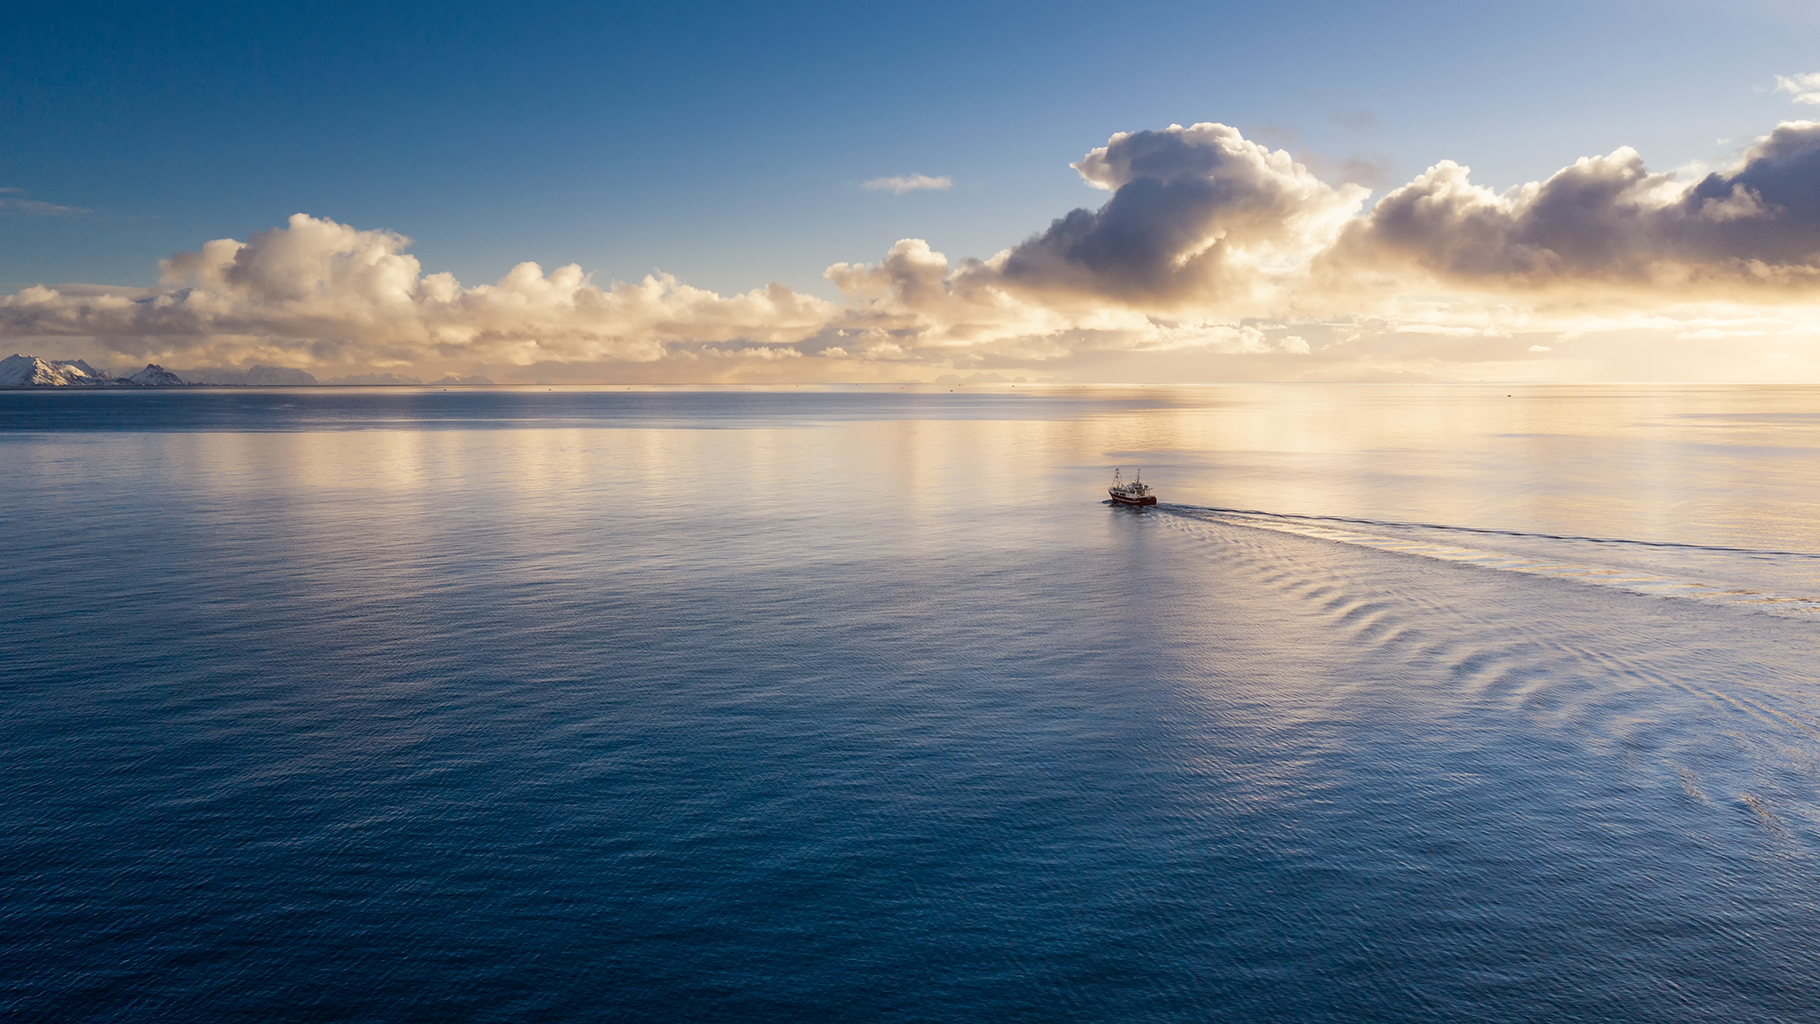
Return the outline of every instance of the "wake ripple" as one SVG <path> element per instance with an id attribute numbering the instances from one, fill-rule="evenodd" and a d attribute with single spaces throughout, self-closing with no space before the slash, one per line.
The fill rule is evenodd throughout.
<path id="1" fill-rule="evenodd" d="M 1180 513 L 1212 513 L 1242 517 L 1254 517 L 1288 521 L 1335 523 L 1394 529 L 1414 529 L 1546 540 L 1567 541 L 1661 549 L 1677 549 L 1758 556 L 1770 556 L 1820 560 L 1820 552 L 1794 551 L 1593 536 L 1521 531 L 1503 529 L 1336 516 L 1324 516 L 1214 507 L 1213 506 L 1157 505 L 1161 511 Z"/>
<path id="2" fill-rule="evenodd" d="M 1557 559 L 1464 546 L 1429 537 L 1381 533 L 1376 530 L 1459 533 L 1550 541 L 1566 541 L 1754 557 L 1820 560 L 1818 553 L 1648 541 L 1322 516 L 1306 516 L 1260 511 L 1168 504 L 1158 504 L 1155 510 L 1166 515 L 1283 533 L 1489 569 L 1562 580 L 1652 596 L 1747 608 L 1789 618 L 1820 622 L 1820 597 L 1792 596 L 1754 588 L 1716 584 L 1653 571 L 1591 564 L 1571 559 Z"/>

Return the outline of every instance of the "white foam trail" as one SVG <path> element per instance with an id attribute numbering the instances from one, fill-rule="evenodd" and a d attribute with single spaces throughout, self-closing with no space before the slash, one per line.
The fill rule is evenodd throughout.
<path id="1" fill-rule="evenodd" d="M 1721 586 L 1632 569 L 1615 568 L 1576 562 L 1544 559 L 1413 538 L 1375 534 L 1331 520 L 1317 520 L 1272 513 L 1259 513 L 1177 506 L 1157 506 L 1158 511 L 1187 518 L 1284 533 L 1497 570 L 1558 579 L 1611 588 L 1642 595 L 1694 600 L 1706 603 L 1748 607 L 1788 617 L 1820 621 L 1820 598 L 1788 596 L 1752 589 Z"/>

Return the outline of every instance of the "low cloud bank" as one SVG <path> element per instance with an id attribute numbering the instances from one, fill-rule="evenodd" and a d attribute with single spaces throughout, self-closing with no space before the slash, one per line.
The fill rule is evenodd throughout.
<path id="1" fill-rule="evenodd" d="M 929 379 L 946 372 L 1028 371 L 1090 379 L 1255 377 L 1329 379 L 1638 375 L 1611 362 L 1615 344 L 1641 365 L 1679 365 L 1691 376 L 1820 377 L 1820 122 L 1792 121 L 1757 141 L 1734 167 L 1692 181 L 1650 171 L 1633 149 L 1581 160 L 1544 180 L 1499 193 L 1471 181 L 1467 167 L 1442 161 L 1366 210 L 1366 188 L 1325 182 L 1301 163 L 1217 123 L 1119 134 L 1072 165 L 1088 185 L 1111 194 L 1097 209 L 1077 209 L 992 258 L 951 261 L 920 238 L 900 241 L 877 263 L 835 263 L 826 274 L 845 299 L 837 304 L 778 285 L 728 296 L 691 287 L 667 275 L 598 285 L 579 267 L 520 264 L 495 284 L 464 286 L 448 273 L 425 273 L 403 236 L 302 215 L 245 241 L 217 240 L 163 261 L 160 286 L 150 290 L 33 287 L 0 299 L 0 337 L 34 340 L 40 349 L 177 365 L 298 367 L 329 375 L 487 373 L 504 381 L 537 377 L 694 380 Z M 941 186 L 919 176 L 866 183 L 897 192 Z"/>
<path id="2" fill-rule="evenodd" d="M 725 297 L 660 275 L 602 288 L 574 264 L 546 273 L 535 263 L 521 263 L 496 284 L 464 287 L 450 273 L 425 274 L 418 260 L 404 251 L 409 239 L 387 230 L 364 230 L 298 213 L 285 226 L 255 235 L 246 242 L 219 240 L 161 262 L 161 285 L 147 294 L 72 294 L 39 285 L 0 299 L 0 336 L 90 338 L 111 352 L 133 355 L 151 351 L 193 363 L 228 366 L 258 363 L 314 367 L 563 362 L 650 362 L 674 354 L 673 346 L 709 347 L 716 342 L 766 345 L 811 337 L 838 313 L 834 304 L 778 286 Z"/>

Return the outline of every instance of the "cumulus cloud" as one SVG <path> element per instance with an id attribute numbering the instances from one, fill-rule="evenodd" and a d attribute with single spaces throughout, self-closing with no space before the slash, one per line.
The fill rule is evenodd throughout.
<path id="1" fill-rule="evenodd" d="M 1289 330 L 1267 330 L 1247 320 L 1280 313 L 1306 278 L 1311 257 L 1327 247 L 1368 194 L 1356 185 L 1328 186 L 1284 152 L 1268 150 L 1225 125 L 1201 124 L 1117 135 L 1072 166 L 1088 185 L 1112 194 L 1098 210 L 1077 209 L 1030 238 L 987 259 L 950 260 L 921 239 L 900 240 L 879 264 L 834 264 L 826 274 L 847 299 L 846 322 L 868 328 L 845 352 L 869 352 L 863 339 L 872 338 L 891 352 L 949 359 L 982 358 L 1027 364 L 1093 353 L 1199 351 L 1216 354 L 1293 355 L 1310 352 L 1307 340 Z"/>
<path id="2" fill-rule="evenodd" d="M 832 302 L 779 285 L 723 296 L 656 273 L 636 282 L 595 283 L 580 267 L 520 264 L 495 283 L 466 286 L 447 273 L 426 273 L 401 235 L 303 215 L 243 241 L 222 238 L 164 260 L 158 288 L 37 287 L 0 298 L 0 337 L 41 340 L 53 356 L 114 354 L 169 365 L 276 365 L 346 372 L 485 372 L 510 381 L 509 368 L 591 367 L 595 379 L 926 379 L 945 372 L 1031 371 L 1115 378 L 1138 365 L 1154 376 L 1344 379 L 1489 378 L 1571 372 L 1637 378 L 1671 352 L 1684 364 L 1742 374 L 1820 373 L 1820 122 L 1789 121 L 1755 142 L 1733 167 L 1691 178 L 1651 171 L 1633 149 L 1580 160 L 1546 179 L 1499 192 L 1473 181 L 1466 167 L 1443 160 L 1364 211 L 1368 193 L 1216 123 L 1117 134 L 1072 165 L 1085 184 L 1107 195 L 990 257 L 953 260 L 920 238 L 901 239 L 878 262 L 836 262 L 825 274 L 843 298 Z"/>
<path id="3" fill-rule="evenodd" d="M 1098 210 L 1077 209 L 1053 222 L 1049 228 L 970 272 L 1021 292 L 1168 309 L 1196 306 L 1266 307 L 1298 281 L 1311 257 L 1328 246 L 1370 193 L 1357 185 L 1329 186 L 1282 150 L 1272 151 L 1225 125 L 1208 123 L 1116 135 L 1072 166 L 1090 186 L 1113 193 Z"/>
<path id="4" fill-rule="evenodd" d="M 932 176 L 920 174 L 906 176 L 882 177 L 868 180 L 862 183 L 862 188 L 877 191 L 888 191 L 898 195 L 920 190 L 949 190 L 954 186 L 950 176 Z"/>
<path id="5" fill-rule="evenodd" d="M 1040 233 L 988 259 L 951 262 L 919 239 L 900 242 L 878 265 L 837 264 L 827 272 L 848 300 L 850 315 L 872 317 L 898 340 L 1024 360 L 1064 359 L 1095 351 L 1223 353 L 1337 359 L 1413 351 L 1405 339 L 1424 338 L 1424 358 L 1478 363 L 1488 375 L 1518 372 L 1562 338 L 1685 337 L 1688 322 L 1762 319 L 1764 305 L 1789 308 L 1770 336 L 1801 330 L 1820 299 L 1820 123 L 1785 122 L 1746 151 L 1736 166 L 1689 180 L 1650 171 L 1634 149 L 1580 160 L 1547 179 L 1499 192 L 1473 182 L 1466 167 L 1442 161 L 1362 214 L 1365 188 L 1324 182 L 1303 164 L 1215 123 L 1117 135 L 1073 166 L 1088 185 L 1112 194 L 1098 209 L 1076 209 Z"/>
<path id="6" fill-rule="evenodd" d="M 1737 295 L 1742 290 L 1811 292 L 1820 275 L 1820 122 L 1787 122 L 1750 148 L 1736 167 L 1688 183 L 1647 169 L 1640 155 L 1626 146 L 1607 156 L 1583 158 L 1547 179 L 1499 193 L 1470 181 L 1468 168 L 1445 160 L 1384 197 L 1367 216 L 1347 224 L 1334 247 L 1320 258 L 1328 281 L 1368 282 L 1385 274 L 1416 272 L 1446 285 L 1521 292 L 1625 288 L 1653 299 Z"/>
<path id="7" fill-rule="evenodd" d="M 0 333 L 16 336 L 96 338 L 113 351 L 235 363 L 261 361 L 311 365 L 416 363 L 446 361 L 505 363 L 659 360 L 678 348 L 733 341 L 771 347 L 814 336 L 835 312 L 831 303 L 775 285 L 730 297 L 696 289 L 663 274 L 601 287 L 574 264 L 547 273 L 535 263 L 520 263 L 496 284 L 464 287 L 450 273 L 425 274 L 403 236 L 296 214 L 285 225 L 242 242 L 223 238 L 163 261 L 161 286 L 150 295 L 76 294 L 39 286 L 0 299 Z"/>
<path id="8" fill-rule="evenodd" d="M 1793 102 L 1801 104 L 1820 105 L 1820 71 L 1786 76 L 1776 75 L 1776 91 L 1791 94 Z"/>

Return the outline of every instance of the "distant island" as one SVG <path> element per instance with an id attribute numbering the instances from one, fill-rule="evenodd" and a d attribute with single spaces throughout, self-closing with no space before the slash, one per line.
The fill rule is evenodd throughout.
<path id="1" fill-rule="evenodd" d="M 358 374 L 321 380 L 309 372 L 298 369 L 257 365 L 246 368 L 208 368 L 184 371 L 180 374 L 153 363 L 135 373 L 119 375 L 92 367 L 83 360 L 48 360 L 40 357 L 15 354 L 0 361 L 0 387 L 148 387 L 193 386 L 280 387 L 315 386 L 491 386 L 495 382 L 481 375 L 451 375 L 429 382 L 395 373 Z"/>

